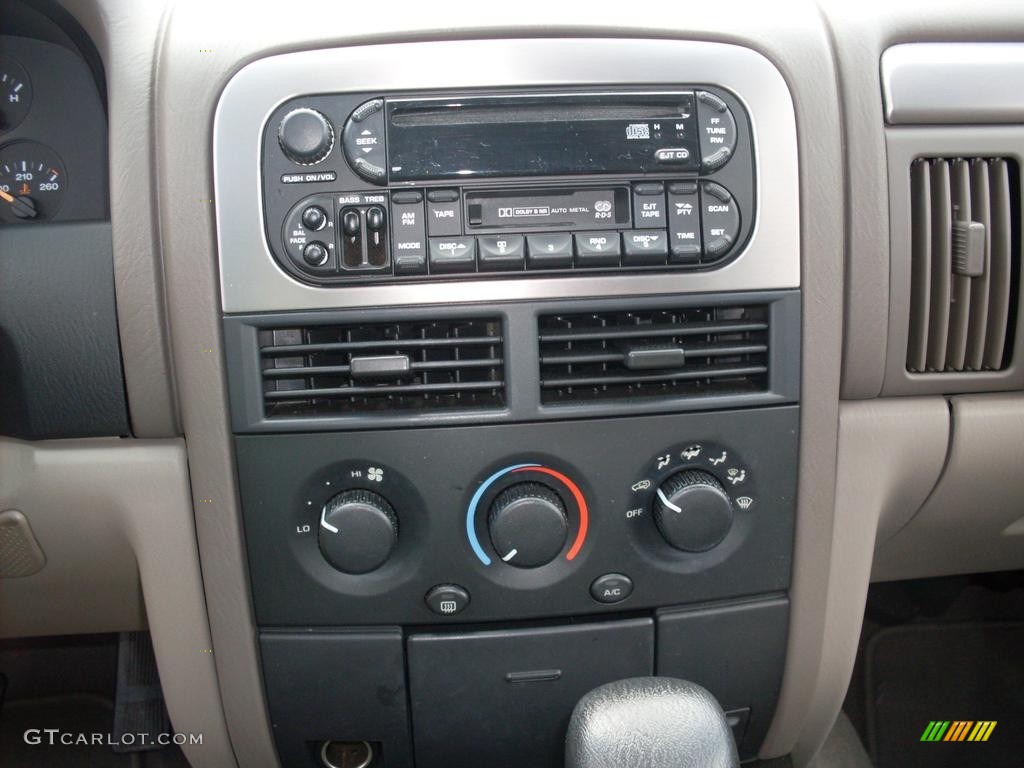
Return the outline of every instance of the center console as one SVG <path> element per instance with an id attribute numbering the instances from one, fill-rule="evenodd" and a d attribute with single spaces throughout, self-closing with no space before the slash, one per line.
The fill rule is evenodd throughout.
<path id="1" fill-rule="evenodd" d="M 287 766 L 350 765 L 353 753 L 370 766 L 558 766 L 572 706 L 592 687 L 623 678 L 662 675 L 699 682 L 724 705 L 742 758 L 754 757 L 772 720 L 784 663 L 793 541 L 799 421 L 800 293 L 796 135 L 790 95 L 778 70 L 750 49 L 721 44 L 652 40 L 533 39 L 387 45 L 288 54 L 255 61 L 237 74 L 222 94 L 215 125 L 218 239 L 230 401 L 252 592 L 268 701 L 280 760 Z"/>

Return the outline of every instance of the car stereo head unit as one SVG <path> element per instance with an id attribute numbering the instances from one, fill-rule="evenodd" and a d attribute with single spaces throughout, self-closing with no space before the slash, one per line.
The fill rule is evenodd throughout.
<path id="1" fill-rule="evenodd" d="M 264 212 L 267 239 L 284 270 L 310 284 L 332 284 L 463 277 L 572 274 L 578 271 L 645 271 L 716 268 L 740 253 L 755 219 L 754 149 L 750 124 L 741 102 L 729 92 L 710 87 L 684 87 L 654 91 L 579 91 L 411 95 L 338 94 L 301 97 L 279 105 L 266 124 L 262 149 Z"/>

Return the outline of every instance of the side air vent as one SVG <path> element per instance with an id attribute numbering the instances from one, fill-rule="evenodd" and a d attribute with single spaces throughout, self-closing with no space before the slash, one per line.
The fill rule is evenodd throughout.
<path id="1" fill-rule="evenodd" d="M 1013 255 L 1019 246 L 1019 221 L 1016 215 L 1018 169 L 1010 160 L 985 158 L 961 159 L 916 159 L 911 166 L 911 295 L 906 370 L 915 373 L 1004 371 L 1010 364 L 1016 297 L 1019 286 L 1019 265 L 1015 265 Z"/>
<path id="2" fill-rule="evenodd" d="M 678 398 L 765 392 L 768 387 L 769 357 L 769 307 L 765 305 L 718 307 L 542 315 L 539 320 L 541 399 L 543 404 L 565 404 L 629 398 Z"/>
<path id="3" fill-rule="evenodd" d="M 316 325 L 260 330 L 258 336 L 264 407 L 266 418 L 362 414 L 386 411 L 476 410 L 502 407 L 505 402 L 505 387 L 502 322 L 497 318 Z"/>

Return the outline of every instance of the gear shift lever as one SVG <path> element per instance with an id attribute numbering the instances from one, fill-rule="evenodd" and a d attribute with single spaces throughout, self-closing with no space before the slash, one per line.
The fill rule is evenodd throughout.
<path id="1" fill-rule="evenodd" d="M 565 767 L 570 768 L 738 768 L 739 760 L 732 734 L 720 704 L 707 690 L 691 682 L 666 677 L 640 677 L 621 680 L 600 686 L 583 696 L 574 708 L 566 740 Z"/>

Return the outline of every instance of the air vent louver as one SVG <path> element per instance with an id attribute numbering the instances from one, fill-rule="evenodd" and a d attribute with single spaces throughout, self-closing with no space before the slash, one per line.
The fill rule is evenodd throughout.
<path id="1" fill-rule="evenodd" d="M 910 315 L 906 368 L 913 373 L 1002 371 L 1009 365 L 1012 346 L 1013 309 L 1020 272 L 1012 257 L 1019 245 L 1017 216 L 1013 215 L 1017 198 L 1017 168 L 1005 159 L 939 159 L 918 159 L 911 165 L 911 191 L 912 247 Z"/>
<path id="2" fill-rule="evenodd" d="M 382 411 L 474 410 L 503 407 L 505 400 L 502 322 L 496 318 L 317 325 L 261 330 L 258 334 L 265 414 L 269 418 L 369 414 Z"/>
<path id="3" fill-rule="evenodd" d="M 539 319 L 541 394 L 542 404 L 563 404 L 632 398 L 680 398 L 765 392 L 768 387 L 769 357 L 769 306 L 742 306 L 544 315 Z"/>

